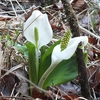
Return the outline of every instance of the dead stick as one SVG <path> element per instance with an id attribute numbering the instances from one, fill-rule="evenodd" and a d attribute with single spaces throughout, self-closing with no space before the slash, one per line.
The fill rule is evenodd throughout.
<path id="1" fill-rule="evenodd" d="M 86 66 L 84 62 L 83 51 L 81 50 L 83 49 L 77 48 L 76 52 L 76 56 L 78 67 L 79 78 L 79 82 L 81 87 L 81 95 L 86 98 L 89 99 L 90 97 L 90 91 L 88 83 L 87 74 L 86 70 Z M 69 0 L 61 0 L 63 4 L 65 11 L 66 17 L 69 23 L 71 31 L 73 35 L 73 37 L 77 37 L 80 36 L 80 32 L 78 24 L 77 19 L 73 10 L 72 7 L 68 1 Z"/>

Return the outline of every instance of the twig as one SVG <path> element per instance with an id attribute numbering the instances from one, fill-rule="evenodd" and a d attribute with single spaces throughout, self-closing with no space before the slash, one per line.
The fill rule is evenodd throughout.
<path id="1" fill-rule="evenodd" d="M 28 14 L 27 13 L 23 8 L 18 1 L 19 0 L 16 0 L 16 1 L 19 6 L 24 12 L 24 13 Z"/>
<path id="2" fill-rule="evenodd" d="M 45 93 L 48 94 L 48 91 L 45 90 L 39 87 L 29 80 L 21 75 L 13 72 L 9 72 L 10 73 L 17 76 L 18 77 L 19 77 L 29 83 L 34 87 L 40 91 Z M 1 69 L 8 72 L 9 70 L 5 69 Z M 0 80 L 4 77 L 4 76 L 0 78 Z"/>
<path id="3" fill-rule="evenodd" d="M 15 11 L 1 11 L 0 14 L 2 14 L 13 13 Z M 23 10 L 14 10 L 18 13 L 23 13 Z"/>
<path id="4" fill-rule="evenodd" d="M 92 88 L 94 99 L 97 100 L 95 92 L 93 88 Z"/>
<path id="5" fill-rule="evenodd" d="M 11 5 L 14 12 L 16 16 L 17 19 L 17 14 L 13 5 L 12 1 L 10 0 Z"/>
<path id="6" fill-rule="evenodd" d="M 100 40 L 100 36 L 98 36 L 88 30 L 84 28 L 80 25 L 79 26 L 80 30 L 83 32 L 93 36 L 94 37 Z"/>

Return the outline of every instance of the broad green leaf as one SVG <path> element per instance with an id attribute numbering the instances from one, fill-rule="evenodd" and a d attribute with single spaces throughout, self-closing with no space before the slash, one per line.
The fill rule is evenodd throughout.
<path id="1" fill-rule="evenodd" d="M 51 56 L 53 49 L 56 45 L 60 43 L 60 41 L 57 41 L 57 42 L 49 47 L 45 52 L 43 56 L 41 56 L 40 60 L 39 73 L 39 79 L 40 79 L 44 72 L 47 70 L 51 63 Z"/>
<path id="2" fill-rule="evenodd" d="M 29 73 L 29 77 L 30 81 L 34 82 L 36 85 L 38 81 L 38 76 L 36 72 L 36 56 L 34 43 L 33 45 L 31 42 L 27 42 L 26 45 L 28 50 L 28 54 L 29 60 L 28 58 L 29 68 L 28 66 Z"/>
<path id="3" fill-rule="evenodd" d="M 42 46 L 40 50 L 41 52 L 41 57 L 45 54 L 47 47 L 46 46 Z"/>
<path id="4" fill-rule="evenodd" d="M 45 81 L 43 87 L 45 89 L 49 86 L 55 85 L 53 86 L 57 85 L 70 81 L 75 78 L 78 74 L 77 64 L 76 61 L 75 57 L 70 58 L 72 59 L 62 61 L 62 62 L 55 67 L 55 68 L 50 74 Z"/>
<path id="5" fill-rule="evenodd" d="M 76 77 L 77 77 L 78 73 L 78 69 L 76 60 L 76 56 L 74 54 L 70 59 L 66 60 L 64 60 L 55 67 L 55 68 L 50 74 L 45 81 L 43 85 L 44 90 L 45 89 L 49 86 L 55 85 L 54 86 L 64 83 L 68 82 L 72 80 Z M 86 58 L 86 54 L 84 54 L 84 58 Z"/>

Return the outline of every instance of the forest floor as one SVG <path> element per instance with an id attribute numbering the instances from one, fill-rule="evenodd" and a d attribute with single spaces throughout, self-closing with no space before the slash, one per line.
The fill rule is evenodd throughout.
<path id="1" fill-rule="evenodd" d="M 61 39 L 64 34 L 64 30 L 65 28 L 69 28 L 69 25 L 66 19 L 66 16 L 64 12 L 64 8 L 62 2 L 58 2 L 47 4 L 45 4 L 45 7 L 39 5 L 42 3 L 39 3 L 22 0 L 0 0 L 0 100 L 35 100 L 33 99 L 40 100 L 81 100 L 79 99 L 87 100 L 80 95 L 80 86 L 77 78 L 73 80 L 70 82 L 65 83 L 55 87 L 51 86 L 48 91 L 48 94 L 44 94 L 40 94 L 36 89 L 34 95 L 33 93 L 33 97 L 28 95 L 29 90 L 28 83 L 29 81 L 27 75 L 28 77 L 27 65 L 28 67 L 28 57 L 26 48 L 24 47 L 26 40 L 23 34 L 23 26 L 25 22 L 31 15 L 33 11 L 37 9 L 41 11 L 43 13 L 47 13 L 51 25 L 54 33 L 54 36 L 52 41 L 54 42 L 57 40 Z M 88 42 L 87 49 L 88 57 L 87 68 L 87 72 L 88 80 L 91 92 L 91 95 L 94 100 L 99 100 L 100 96 L 100 2 L 96 0 L 90 0 L 92 1 L 86 0 L 71 0 L 70 2 L 77 17 L 82 37 L 83 36 L 88 36 Z M 52 95 L 52 98 L 47 95 L 49 94 Z M 39 99 L 36 98 L 41 98 Z"/>

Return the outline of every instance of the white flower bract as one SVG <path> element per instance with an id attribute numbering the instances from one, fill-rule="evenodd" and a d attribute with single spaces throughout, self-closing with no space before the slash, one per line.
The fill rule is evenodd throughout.
<path id="1" fill-rule="evenodd" d="M 66 60 L 72 57 L 72 56 L 75 52 L 77 48 L 79 43 L 82 42 L 84 46 L 88 43 L 88 37 L 86 36 L 81 36 L 79 37 L 71 38 L 68 44 L 67 48 L 62 51 L 61 52 L 60 44 L 54 47 L 52 54 L 52 63 L 53 63 L 57 62 L 55 63 L 59 62 L 58 63 L 62 61 L 62 60 Z"/>
<path id="2" fill-rule="evenodd" d="M 34 28 L 37 27 L 38 31 L 39 35 L 38 33 L 39 38 L 38 43 L 38 47 L 39 49 L 44 45 L 48 44 L 51 40 L 53 35 L 53 32 L 50 24 L 48 18 L 47 14 L 42 14 L 40 11 L 36 10 L 35 10 L 25 23 L 24 28 L 24 35 L 28 41 L 32 42 L 35 46 L 36 45 L 35 42 L 34 32 Z"/>

